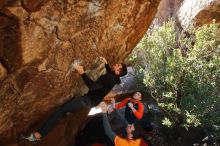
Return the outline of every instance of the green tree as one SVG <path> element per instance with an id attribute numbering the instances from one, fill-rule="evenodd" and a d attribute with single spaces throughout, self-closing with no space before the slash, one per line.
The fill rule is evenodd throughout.
<path id="1" fill-rule="evenodd" d="M 156 99 L 164 114 L 163 124 L 171 127 L 178 124 L 185 127 L 198 126 L 212 127 L 217 132 L 220 125 L 220 113 L 219 104 L 220 106 L 220 32 L 220 28 L 218 24 L 214 23 L 197 28 L 192 28 L 187 31 L 182 32 L 176 31 L 174 22 L 171 20 L 165 23 L 161 26 L 155 26 L 142 40 L 131 55 L 130 60 L 134 65 L 134 69 L 138 80 L 142 82 L 146 90 L 150 92 L 152 96 Z"/>

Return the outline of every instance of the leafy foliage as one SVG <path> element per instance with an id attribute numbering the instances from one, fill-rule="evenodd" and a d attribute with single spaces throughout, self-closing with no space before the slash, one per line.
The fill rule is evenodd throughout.
<path id="1" fill-rule="evenodd" d="M 150 92 L 152 96 L 156 99 L 164 114 L 163 124 L 171 127 L 179 124 L 187 128 L 191 126 L 201 126 L 214 128 L 214 130 L 219 132 L 220 118 L 220 108 L 219 110 L 220 101 L 220 28 L 218 24 L 214 23 L 197 28 L 192 28 L 186 32 L 179 32 L 175 27 L 174 22 L 171 20 L 165 23 L 161 26 L 157 26 L 152 29 L 150 33 L 147 34 L 139 44 L 129 59 L 134 65 L 136 75 L 137 79 L 141 82 L 145 89 Z"/>

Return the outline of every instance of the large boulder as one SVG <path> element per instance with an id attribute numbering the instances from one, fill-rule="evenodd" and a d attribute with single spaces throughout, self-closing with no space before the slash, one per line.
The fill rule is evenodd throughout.
<path id="1" fill-rule="evenodd" d="M 187 28 L 191 25 L 200 26 L 204 24 L 207 24 L 212 23 L 213 19 L 215 19 L 217 23 L 220 23 L 220 1 L 218 0 L 184 0 L 180 9 L 178 13 L 179 18 L 180 22 L 183 27 L 183 28 Z"/>
<path id="2" fill-rule="evenodd" d="M 99 56 L 104 56 L 108 60 L 110 64 L 117 62 L 123 62 L 127 55 L 131 52 L 133 48 L 143 36 L 155 15 L 160 0 L 91 0 L 89 1 L 79 0 L 13 0 L 13 1 L 3 0 L 0 3 L 0 66 L 1 70 L 0 85 L 0 145 L 12 144 L 25 146 L 30 144 L 23 142 L 16 143 L 16 134 L 23 132 L 29 132 L 39 127 L 42 123 L 52 112 L 58 106 L 69 100 L 72 96 L 83 95 L 87 90 L 79 75 L 75 72 L 70 72 L 69 66 L 73 60 L 77 59 L 82 61 L 82 63 L 94 79 L 102 72 L 104 66 L 100 66 Z M 88 109 L 84 109 L 64 118 L 56 128 L 43 140 L 37 145 L 48 146 L 57 146 L 68 145 L 73 142 L 74 136 L 86 118 L 88 113 Z"/>

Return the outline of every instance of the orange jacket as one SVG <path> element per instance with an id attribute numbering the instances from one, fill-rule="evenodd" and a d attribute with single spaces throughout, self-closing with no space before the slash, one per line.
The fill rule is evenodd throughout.
<path id="1" fill-rule="evenodd" d="M 118 136 L 116 136 L 114 140 L 115 146 L 148 146 L 148 144 L 144 142 L 144 140 L 143 139 L 129 140 L 121 138 Z"/>
<path id="2" fill-rule="evenodd" d="M 138 104 L 138 108 L 136 112 L 133 112 L 134 116 L 138 119 L 140 120 L 143 116 L 144 111 L 144 107 L 143 103 L 137 100 L 135 100 L 132 98 L 126 98 L 118 104 L 116 104 L 115 108 L 118 109 L 125 107 L 128 102 L 130 101 L 134 104 Z"/>

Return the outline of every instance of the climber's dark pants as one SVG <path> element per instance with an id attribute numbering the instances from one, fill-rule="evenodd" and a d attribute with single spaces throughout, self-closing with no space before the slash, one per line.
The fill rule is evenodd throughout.
<path id="1" fill-rule="evenodd" d="M 56 124 L 65 114 L 69 112 L 73 112 L 79 109 L 86 107 L 91 108 L 91 102 L 89 97 L 87 96 L 81 96 L 83 97 L 74 98 L 64 104 L 57 109 L 48 119 L 38 131 L 42 136 L 45 136 L 53 129 Z"/>

